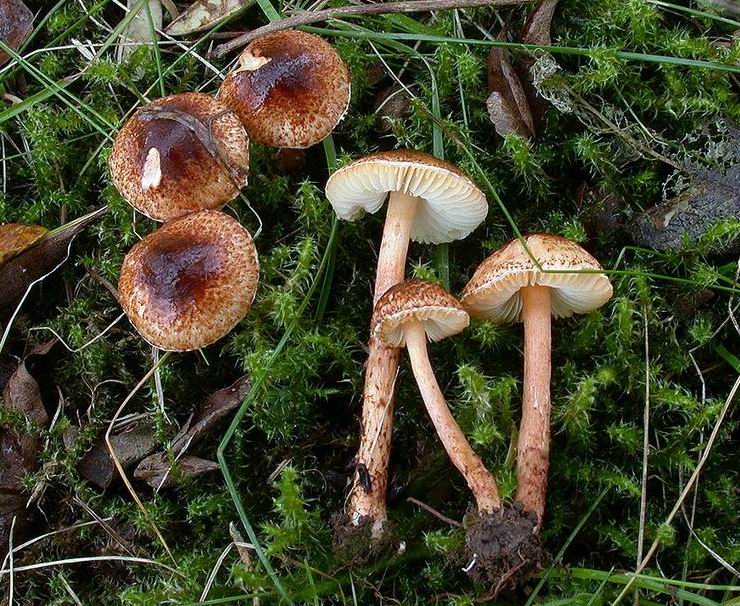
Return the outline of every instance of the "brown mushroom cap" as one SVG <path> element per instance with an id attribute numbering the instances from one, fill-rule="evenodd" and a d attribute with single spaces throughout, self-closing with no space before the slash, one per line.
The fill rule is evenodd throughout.
<path id="1" fill-rule="evenodd" d="M 543 268 L 539 270 L 518 239 L 513 240 L 483 261 L 464 290 L 461 300 L 472 316 L 487 319 L 497 323 L 520 321 L 522 305 L 520 289 L 527 286 L 541 285 L 551 288 L 551 308 L 553 317 L 568 317 L 575 313 L 585 313 L 601 306 L 611 297 L 613 290 L 609 278 L 603 273 L 601 265 L 586 251 L 575 243 L 562 237 L 548 234 L 536 234 L 523 237 L 528 248 Z"/>
<path id="2" fill-rule="evenodd" d="M 0 264 L 5 263 L 22 252 L 35 244 L 49 232 L 45 227 L 34 225 L 29 225 L 8 223 L 0 226 Z"/>
<path id="3" fill-rule="evenodd" d="M 238 195 L 240 188 L 246 185 L 249 163 L 249 140 L 246 132 L 235 113 L 214 98 L 201 93 L 183 93 L 159 99 L 140 109 L 126 123 L 116 137 L 109 161 L 113 181 L 125 200 L 148 217 L 160 221 L 165 221 L 187 213 L 205 209 L 219 209 Z"/>
<path id="4" fill-rule="evenodd" d="M 20 0 L 0 0 L 0 38 L 10 49 L 17 50 L 25 42 L 33 28 L 33 22 L 34 16 L 30 9 Z M 8 55 L 0 49 L 0 66 L 4 65 L 9 59 Z"/>
<path id="5" fill-rule="evenodd" d="M 306 148 L 319 142 L 331 133 L 347 111 L 350 98 L 350 76 L 347 68 L 334 48 L 320 37 L 296 30 L 284 30 L 262 37 L 249 44 L 239 58 L 239 66 L 226 77 L 219 92 L 219 99 L 232 108 L 239 116 L 253 141 L 269 146 L 281 148 Z"/>
<path id="6" fill-rule="evenodd" d="M 366 212 L 375 213 L 381 208 L 389 192 L 399 192 L 420 198 L 424 201 L 417 211 L 411 233 L 411 240 L 426 243 L 443 243 L 465 238 L 486 218 L 488 205 L 485 197 L 472 180 L 455 166 L 424 152 L 405 149 L 374 153 L 359 159 L 334 172 L 326 184 L 326 195 L 340 219 L 354 221 Z"/>
<path id="7" fill-rule="evenodd" d="M 125 257 L 120 275 L 118 290 L 121 306 L 138 332 L 152 345 L 166 351 L 187 351 L 207 346 L 229 333 L 248 312 L 255 296 L 259 278 L 259 267 L 257 253 L 250 235 L 234 218 L 217 211 L 207 210 L 189 214 L 171 221 L 136 244 Z"/>
<path id="8" fill-rule="evenodd" d="M 469 323 L 469 316 L 459 301 L 442 287 L 433 283 L 412 279 L 393 286 L 377 301 L 373 316 L 373 333 L 392 347 L 405 347 L 404 328 L 411 322 L 421 322 L 429 340 L 435 342 L 465 330 Z"/>

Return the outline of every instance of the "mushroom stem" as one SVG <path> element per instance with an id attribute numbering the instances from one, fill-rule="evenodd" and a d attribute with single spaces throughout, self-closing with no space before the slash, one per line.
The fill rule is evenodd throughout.
<path id="1" fill-rule="evenodd" d="M 390 453 L 393 419 L 393 390 L 398 366 L 399 350 L 386 345 L 372 335 L 370 341 L 363 398 L 361 443 L 355 461 L 357 469 L 349 498 L 348 511 L 353 524 L 357 525 L 364 520 L 373 521 L 373 537 L 379 537 L 386 518 L 387 471 Z M 391 287 L 403 281 L 411 230 L 420 199 L 397 192 L 392 192 L 389 198 L 386 218 L 378 261 L 373 305 Z M 366 470 L 369 486 L 361 480 L 360 469 Z"/>
<path id="2" fill-rule="evenodd" d="M 544 286 L 529 286 L 521 289 L 522 315 L 524 326 L 524 373 L 522 415 L 517 448 L 517 485 L 516 499 L 521 502 L 525 509 L 536 513 L 538 520 L 537 530 L 541 527 L 546 498 L 549 459 L 551 352 L 551 289 Z"/>
<path id="3" fill-rule="evenodd" d="M 404 331 L 405 338 L 413 372 L 426 407 L 437 432 L 452 462 L 464 477 L 474 496 L 480 513 L 490 513 L 501 508 L 501 503 L 495 479 L 472 448 L 450 411 L 438 384 L 428 356 L 426 333 L 422 324 L 417 321 L 410 324 Z"/>
<path id="4" fill-rule="evenodd" d="M 379 253 L 373 304 L 390 288 L 403 281 L 405 274 L 405 266 L 413 223 L 420 202 L 419 198 L 398 192 L 391 192 L 389 196 L 386 219 Z"/>

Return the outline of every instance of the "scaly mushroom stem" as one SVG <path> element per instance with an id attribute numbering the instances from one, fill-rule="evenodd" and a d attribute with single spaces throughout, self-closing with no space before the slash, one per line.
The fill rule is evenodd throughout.
<path id="1" fill-rule="evenodd" d="M 464 477 L 476 500 L 479 513 L 490 513 L 501 508 L 501 503 L 495 479 L 472 448 L 450 411 L 438 384 L 428 356 L 426 333 L 421 323 L 417 321 L 405 328 L 404 333 L 413 372 L 426 407 L 438 434 L 451 460 Z"/>
<path id="2" fill-rule="evenodd" d="M 398 366 L 399 350 L 385 345 L 378 339 L 371 336 L 370 341 L 363 399 L 360 446 L 355 461 L 357 469 L 347 508 L 352 523 L 356 525 L 367 519 L 373 523 L 373 536 L 378 537 L 382 532 L 382 526 L 386 519 L 387 470 L 389 461 L 393 419 L 393 389 Z M 386 218 L 378 261 L 373 305 L 389 288 L 403 281 L 411 229 L 421 199 L 393 191 L 389 198 Z M 361 481 L 359 469 L 366 470 L 370 481 L 369 487 Z"/>
<path id="3" fill-rule="evenodd" d="M 522 418 L 519 432 L 517 460 L 517 477 L 518 483 L 516 497 L 526 510 L 536 512 L 540 529 L 545 508 L 549 459 L 550 415 L 551 343 L 551 289 L 544 286 L 529 286 L 521 289 L 522 306 L 522 317 L 524 325 L 524 375 L 522 409 Z"/>

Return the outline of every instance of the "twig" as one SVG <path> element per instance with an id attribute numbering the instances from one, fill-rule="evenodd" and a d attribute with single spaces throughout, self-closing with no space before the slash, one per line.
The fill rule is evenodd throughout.
<path id="1" fill-rule="evenodd" d="M 638 539 L 636 561 L 636 566 L 640 565 L 643 556 L 645 529 L 647 510 L 647 491 L 649 452 L 650 445 L 649 440 L 650 416 L 650 363 L 649 330 L 648 310 L 646 305 L 643 306 L 644 325 L 645 377 L 645 400 L 643 416 L 643 450 L 640 507 Z M 635 590 L 635 604 L 639 604 L 639 589 Z"/>
<path id="2" fill-rule="evenodd" d="M 419 12 L 492 6 L 502 6 L 522 4 L 530 0 L 415 0 L 395 2 L 380 2 L 373 4 L 364 4 L 306 12 L 278 21 L 273 22 L 244 34 L 230 41 L 220 45 L 212 51 L 212 55 L 219 58 L 236 49 L 246 45 L 256 39 L 274 32 L 351 15 L 370 15 Z"/>
<path id="3" fill-rule="evenodd" d="M 407 501 L 418 506 L 436 517 L 446 523 L 454 527 L 458 528 L 462 528 L 463 526 L 461 523 L 444 515 L 438 511 L 427 504 L 412 497 L 408 497 Z"/>

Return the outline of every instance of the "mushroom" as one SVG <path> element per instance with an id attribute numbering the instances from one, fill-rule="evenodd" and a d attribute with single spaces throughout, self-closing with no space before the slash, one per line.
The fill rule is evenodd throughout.
<path id="1" fill-rule="evenodd" d="M 284 30 L 267 35 L 250 43 L 238 58 L 238 67 L 226 77 L 219 91 L 219 99 L 234 110 L 241 120 L 253 141 L 270 147 L 296 149 L 303 149 L 318 143 L 331 133 L 348 109 L 350 97 L 350 76 L 346 66 L 334 48 L 320 37 L 297 30 Z"/>
<path id="2" fill-rule="evenodd" d="M 491 513 L 502 506 L 495 479 L 472 448 L 450 411 L 438 383 L 428 355 L 427 340 L 434 342 L 461 332 L 469 325 L 469 315 L 458 301 L 441 286 L 419 280 L 407 280 L 390 288 L 376 303 L 373 321 L 373 334 L 389 347 L 398 348 L 406 347 L 415 379 L 432 422 L 451 460 L 463 476 L 474 495 L 479 512 Z"/>
<path id="3" fill-rule="evenodd" d="M 14 51 L 18 50 L 28 38 L 33 28 L 34 15 L 22 0 L 0 0 L 0 40 Z M 0 66 L 3 66 L 10 58 L 8 54 L 0 49 Z"/>
<path id="4" fill-rule="evenodd" d="M 125 257 L 120 274 L 118 289 L 121 306 L 133 325 L 143 338 L 153 346 L 166 351 L 189 351 L 207 346 L 229 333 L 248 312 L 255 296 L 259 278 L 259 266 L 257 253 L 250 235 L 234 218 L 218 211 L 204 210 L 172 220 L 136 244 Z"/>
<path id="5" fill-rule="evenodd" d="M 326 186 L 326 195 L 340 219 L 354 221 L 367 212 L 376 213 L 388 198 L 388 207 L 378 259 L 373 305 L 389 288 L 404 280 L 407 253 L 410 240 L 426 243 L 442 243 L 464 238 L 485 219 L 488 208 L 485 196 L 467 176 L 454 166 L 425 153 L 411 150 L 396 150 L 371 154 L 339 169 L 329 179 Z M 393 411 L 393 388 L 398 365 L 398 349 L 386 346 L 371 333 L 363 399 L 361 442 L 357 456 L 355 478 L 346 509 L 349 525 L 356 527 L 371 525 L 371 537 L 376 540 L 381 536 L 386 518 L 387 469 L 390 452 Z"/>
<path id="6" fill-rule="evenodd" d="M 190 212 L 206 209 L 219 209 L 238 195 L 240 190 L 247 182 L 249 163 L 249 139 L 245 130 L 234 112 L 214 98 L 202 93 L 181 93 L 157 100 L 138 110 L 125 124 L 116 136 L 109 162 L 112 179 L 125 200 L 140 212 L 157 221 L 166 221 Z"/>
<path id="7" fill-rule="evenodd" d="M 522 321 L 524 325 L 524 370 L 522 415 L 517 448 L 517 485 L 516 498 L 527 511 L 535 512 L 537 518 L 537 530 L 541 527 L 545 507 L 549 458 L 551 350 L 551 317 L 568 317 L 575 313 L 585 313 L 598 308 L 608 301 L 612 294 L 612 285 L 597 261 L 580 246 L 560 236 L 545 234 L 534 234 L 523 238 L 532 258 L 519 239 L 515 239 L 494 253 L 480 265 L 465 288 L 461 300 L 471 316 L 499 323 Z"/>

